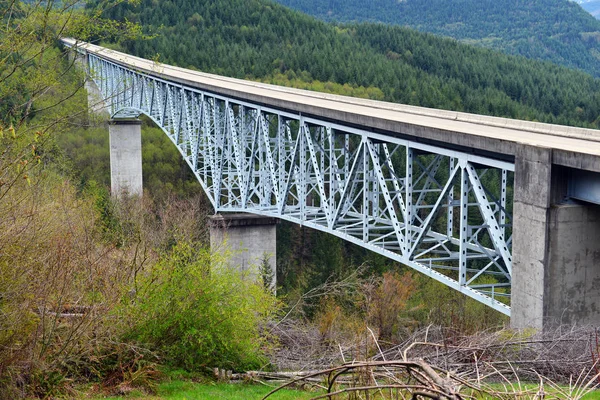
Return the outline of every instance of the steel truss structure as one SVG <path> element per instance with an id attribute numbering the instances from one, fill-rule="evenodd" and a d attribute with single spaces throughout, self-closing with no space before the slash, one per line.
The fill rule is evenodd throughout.
<path id="1" fill-rule="evenodd" d="M 92 54 L 88 54 L 89 71 L 114 119 L 146 114 L 160 127 L 177 147 L 202 185 L 216 212 L 246 212 L 284 219 L 335 235 L 409 266 L 505 314 L 510 316 L 512 196 L 514 164 L 424 144 L 352 127 L 304 116 L 297 113 L 256 105 L 189 87 L 130 69 Z"/>

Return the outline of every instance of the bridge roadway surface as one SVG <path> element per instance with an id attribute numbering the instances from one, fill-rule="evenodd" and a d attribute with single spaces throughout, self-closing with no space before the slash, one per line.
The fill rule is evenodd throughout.
<path id="1" fill-rule="evenodd" d="M 323 93 L 261 83 L 200 72 L 155 62 L 66 37 L 63 41 L 66 45 L 78 47 L 108 60 L 172 82 L 251 102 L 335 121 L 343 121 L 345 125 L 355 125 L 384 133 L 405 137 L 418 141 L 431 142 L 452 147 L 460 147 L 462 151 L 487 152 L 489 156 L 513 160 L 519 144 L 544 148 L 552 151 L 552 164 L 579 169 L 600 172 L 600 131 L 596 130 L 447 111 Z"/>

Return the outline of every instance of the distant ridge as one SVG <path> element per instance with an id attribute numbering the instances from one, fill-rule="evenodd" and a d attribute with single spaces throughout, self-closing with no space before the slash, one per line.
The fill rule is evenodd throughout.
<path id="1" fill-rule="evenodd" d="M 280 3 L 324 20 L 344 22 L 355 21 L 369 21 L 408 26 L 422 31 L 455 38 L 464 42 L 503 51 L 509 54 L 522 55 L 530 58 L 550 61 L 560 65 L 582 70 L 596 77 L 600 77 L 600 23 L 578 5 L 568 0 L 364 0 L 274 0 Z M 593 0 L 580 4 L 593 15 L 600 16 L 600 0 Z"/>
<path id="2" fill-rule="evenodd" d="M 171 64 L 217 74 L 318 91 L 470 113 L 594 128 L 600 127 L 600 81 L 585 73 L 545 62 L 512 56 L 401 27 L 378 24 L 350 24 L 342 27 L 327 23 L 267 0 L 142 0 L 140 5 L 122 4 L 106 12 L 108 18 L 138 22 L 150 33 L 158 35 L 153 39 L 122 42 L 120 47 L 128 53 Z"/>
<path id="3" fill-rule="evenodd" d="M 600 19 L 600 0 L 573 0 L 577 3 L 585 10 L 587 11 L 593 16 L 598 19 Z"/>

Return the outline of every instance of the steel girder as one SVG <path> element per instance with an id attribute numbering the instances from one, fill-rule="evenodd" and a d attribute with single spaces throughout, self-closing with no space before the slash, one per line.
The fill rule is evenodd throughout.
<path id="1" fill-rule="evenodd" d="M 188 87 L 133 70 L 89 54 L 88 61 L 90 75 L 99 88 L 114 118 L 138 117 L 142 112 L 160 126 L 182 154 L 204 189 L 216 212 L 247 212 L 280 218 L 333 234 L 411 267 L 505 314 L 510 316 L 512 196 L 514 164 L 415 142 L 326 121 L 249 103 Z"/>

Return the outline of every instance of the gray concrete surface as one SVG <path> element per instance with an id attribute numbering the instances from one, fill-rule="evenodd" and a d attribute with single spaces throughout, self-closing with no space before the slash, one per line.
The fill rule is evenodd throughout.
<path id="1" fill-rule="evenodd" d="M 549 265 L 545 279 L 545 286 L 544 325 L 549 327 L 558 324 L 589 324 L 596 325 L 600 324 L 600 205 L 583 204 L 564 204 L 553 206 L 550 210 L 550 240 Z"/>
<path id="2" fill-rule="evenodd" d="M 262 278 L 260 271 L 260 267 L 266 260 L 272 272 L 270 287 L 274 293 L 276 289 L 276 229 L 277 219 L 246 213 L 236 213 L 228 214 L 224 213 L 211 216 L 209 220 L 211 251 L 226 253 L 229 257 L 228 262 L 230 266 L 237 268 L 241 271 L 248 274 L 249 278 L 258 280 Z"/>
<path id="3" fill-rule="evenodd" d="M 515 184 L 513 218 L 513 260 L 511 314 L 511 327 L 516 328 L 530 328 L 547 329 L 560 324 L 600 324 L 600 206 L 586 203 L 561 203 L 566 192 L 568 174 L 552 166 L 552 150 L 527 146 L 518 146 L 515 167 Z"/>
<path id="4" fill-rule="evenodd" d="M 140 120 L 110 120 L 109 125 L 110 149 L 111 190 L 112 196 L 133 195 L 142 195 L 143 191 L 142 174 L 141 122 Z"/>
<path id="5" fill-rule="evenodd" d="M 548 247 L 549 209 L 551 198 L 551 186 L 552 154 L 551 150 L 522 145 L 518 147 L 515 162 L 515 180 L 513 214 L 513 261 L 511 297 L 511 326 L 515 328 L 524 328 L 529 327 L 542 328 L 544 323 L 543 317 L 544 311 L 544 279 L 545 269 L 548 264 Z"/>
<path id="6" fill-rule="evenodd" d="M 103 98 L 101 93 L 97 85 L 91 78 L 87 78 L 84 87 L 87 92 L 88 96 L 88 105 L 89 113 L 96 115 L 103 118 L 110 118 L 110 113 L 108 108 L 102 98 Z"/>

